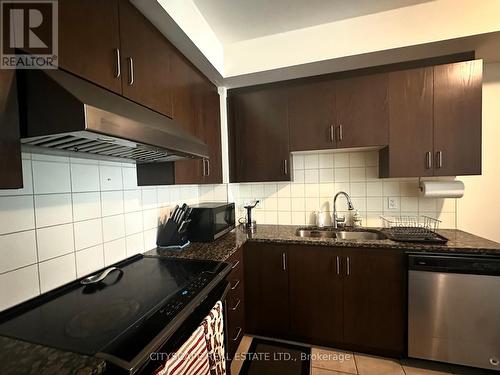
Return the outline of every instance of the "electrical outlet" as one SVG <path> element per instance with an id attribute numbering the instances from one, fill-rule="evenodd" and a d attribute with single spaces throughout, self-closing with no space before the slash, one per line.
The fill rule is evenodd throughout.
<path id="1" fill-rule="evenodd" d="M 389 210 L 394 210 L 398 209 L 398 198 L 396 197 L 388 197 L 387 206 Z"/>

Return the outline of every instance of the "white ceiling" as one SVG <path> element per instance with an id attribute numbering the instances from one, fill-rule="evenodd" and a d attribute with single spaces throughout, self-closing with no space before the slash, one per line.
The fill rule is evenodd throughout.
<path id="1" fill-rule="evenodd" d="M 336 21 L 380 12 L 431 1 L 433 0 L 193 0 L 199 10 L 215 33 L 218 39 L 224 44 L 261 37 Z"/>

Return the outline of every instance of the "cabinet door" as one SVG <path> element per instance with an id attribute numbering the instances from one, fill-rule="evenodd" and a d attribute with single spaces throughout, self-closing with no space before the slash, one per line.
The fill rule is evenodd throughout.
<path id="1" fill-rule="evenodd" d="M 120 48 L 118 12 L 117 0 L 60 0 L 58 4 L 59 54 L 59 67 L 115 92 L 121 94 L 122 90 L 121 78 L 119 74 L 120 64 L 118 52 Z"/>
<path id="2" fill-rule="evenodd" d="M 287 93 L 285 89 L 279 88 L 268 88 L 242 92 L 235 94 L 229 104 L 234 105 L 232 119 L 235 123 L 231 125 L 235 129 L 236 181 L 231 182 L 290 181 L 289 144 L 289 137 L 287 117 Z"/>
<path id="3" fill-rule="evenodd" d="M 334 345 L 342 342 L 343 334 L 343 296 L 342 277 L 340 273 L 340 251 L 328 247 L 299 245 L 289 246 L 289 287 L 290 309 L 290 332 L 297 340 L 319 345 Z"/>
<path id="4" fill-rule="evenodd" d="M 337 147 L 341 148 L 373 146 L 383 146 L 388 144 L 389 119 L 388 104 L 388 75 L 384 73 L 337 80 L 336 85 L 337 141 Z"/>
<path id="5" fill-rule="evenodd" d="M 120 40 L 122 51 L 122 67 L 123 95 L 132 100 L 168 116 L 172 116 L 172 90 L 173 82 L 171 70 L 171 57 L 174 49 L 165 37 L 127 0 L 120 0 L 119 4 L 120 24 Z"/>
<path id="6" fill-rule="evenodd" d="M 387 165 L 382 177 L 400 177 L 433 176 L 432 162 L 433 156 L 433 67 L 424 68 L 392 72 L 389 75 L 390 140 L 389 144 Z"/>
<path id="7" fill-rule="evenodd" d="M 186 59 L 179 53 L 175 53 L 172 58 L 173 88 L 173 112 L 172 116 L 180 125 L 185 130 L 195 137 L 202 138 L 204 133 L 203 128 L 199 125 L 200 97 L 202 81 L 196 71 Z M 175 162 L 175 184 L 198 184 L 203 182 L 203 161 L 199 159 L 194 160 L 184 160 Z"/>
<path id="8" fill-rule="evenodd" d="M 288 102 L 288 117 L 290 133 L 290 151 L 302 151 L 328 149 L 335 148 L 335 123 L 336 119 L 335 110 L 335 100 L 334 81 L 324 81 L 322 82 L 308 82 L 301 85 L 290 88 Z"/>
<path id="9" fill-rule="evenodd" d="M 221 138 L 220 109 L 220 98 L 217 87 L 206 81 L 204 85 L 201 118 L 201 125 L 204 129 L 204 135 L 203 139 L 206 143 L 209 149 L 209 159 L 205 161 L 204 171 L 204 178 L 203 183 L 214 184 L 222 183 L 222 161 Z"/>
<path id="10" fill-rule="evenodd" d="M 16 71 L 12 70 L 0 69 L 0 125 L 1 129 L 0 134 L 0 189 L 14 189 L 23 187 L 23 182 L 21 154 L 19 114 L 17 96 Z"/>
<path id="11" fill-rule="evenodd" d="M 400 250 L 364 249 L 343 249 L 344 259 L 344 343 L 363 349 L 384 352 L 395 355 L 402 354 L 404 350 L 406 291 L 405 266 L 404 255 Z"/>
<path id="12" fill-rule="evenodd" d="M 288 272 L 287 246 L 247 242 L 244 249 L 244 255 L 245 305 L 246 309 L 245 314 L 246 321 L 245 326 L 248 333 L 274 337 L 287 337 L 289 328 Z"/>
<path id="13" fill-rule="evenodd" d="M 481 122 L 482 100 L 482 60 L 464 62 L 442 65 L 434 67 L 434 130 L 435 176 L 441 176 L 470 175 L 481 174 Z"/>

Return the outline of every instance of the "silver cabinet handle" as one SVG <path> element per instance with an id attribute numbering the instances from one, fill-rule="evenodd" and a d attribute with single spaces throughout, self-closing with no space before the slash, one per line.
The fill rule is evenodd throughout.
<path id="1" fill-rule="evenodd" d="M 231 269 L 235 269 L 240 263 L 239 259 L 238 261 L 236 261 L 233 265 Z"/>
<path id="2" fill-rule="evenodd" d="M 286 254 L 284 253 L 282 253 L 282 267 L 283 271 L 286 271 Z"/>
<path id="3" fill-rule="evenodd" d="M 335 128 L 332 124 L 330 127 L 330 142 L 334 142 L 335 140 Z"/>
<path id="4" fill-rule="evenodd" d="M 343 126 L 341 125 L 339 125 L 338 130 L 338 141 L 342 141 L 343 139 Z"/>
<path id="5" fill-rule="evenodd" d="M 349 277 L 351 269 L 350 268 L 350 257 L 347 257 L 346 260 L 346 273 Z"/>
<path id="6" fill-rule="evenodd" d="M 121 64 L 120 49 L 118 48 L 115 49 L 116 63 L 116 72 L 114 76 L 115 78 L 119 78 L 121 75 Z"/>
<path id="7" fill-rule="evenodd" d="M 426 153 L 426 169 L 431 169 L 432 167 L 432 154 L 430 151 Z"/>
<path id="8" fill-rule="evenodd" d="M 236 306 L 234 306 L 231 308 L 229 309 L 232 311 L 236 311 L 238 308 L 241 302 L 241 299 L 238 299 L 235 305 Z"/>
<path id="9" fill-rule="evenodd" d="M 235 290 L 239 285 L 240 284 L 240 280 L 236 280 L 235 284 L 231 286 L 231 290 Z"/>
<path id="10" fill-rule="evenodd" d="M 443 155 L 442 151 L 438 151 L 436 155 L 437 157 L 437 168 L 442 168 L 443 166 Z"/>
<path id="11" fill-rule="evenodd" d="M 207 176 L 206 171 L 206 166 L 205 159 L 202 159 L 202 174 L 203 178 L 205 176 Z"/>
<path id="12" fill-rule="evenodd" d="M 235 337 L 231 339 L 233 340 L 231 341 L 237 341 L 240 336 L 241 332 L 242 332 L 242 328 L 240 327 L 238 327 L 238 331 Z"/>
<path id="13" fill-rule="evenodd" d="M 338 276 L 340 273 L 340 260 L 339 256 L 336 256 L 336 272 Z"/>
<path id="14" fill-rule="evenodd" d="M 286 159 L 284 159 L 284 175 L 288 175 L 288 160 Z"/>
<path id="15" fill-rule="evenodd" d="M 133 59 L 130 57 L 127 58 L 127 59 L 129 66 L 129 78 L 128 85 L 131 86 L 134 84 L 134 66 Z"/>
<path id="16" fill-rule="evenodd" d="M 206 159 L 207 167 L 207 172 L 206 176 L 210 176 L 210 160 L 208 159 Z"/>

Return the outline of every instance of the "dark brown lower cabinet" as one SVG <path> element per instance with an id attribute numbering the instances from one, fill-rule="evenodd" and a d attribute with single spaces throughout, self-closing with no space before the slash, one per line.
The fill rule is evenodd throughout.
<path id="1" fill-rule="evenodd" d="M 329 346 L 398 357 L 404 353 L 406 297 L 406 270 L 404 253 L 397 250 L 354 248 L 339 248 L 309 245 L 279 245 L 250 242 L 245 245 L 245 275 L 246 329 L 247 333 L 283 339 L 290 339 L 315 345 Z"/>
<path id="2" fill-rule="evenodd" d="M 15 70 L 0 70 L 0 189 L 11 189 L 23 187 L 23 182 L 21 156 L 20 134 L 16 82 L 16 74 Z"/>
<path id="3" fill-rule="evenodd" d="M 340 250 L 319 246 L 305 246 L 295 245 L 288 248 L 289 260 L 289 284 L 290 306 L 290 333 L 297 339 L 301 341 L 308 341 L 324 345 L 334 345 L 342 342 L 343 332 L 342 322 L 343 318 L 343 293 L 342 278 L 340 266 L 341 254 Z"/>
<path id="4" fill-rule="evenodd" d="M 406 276 L 405 257 L 403 252 L 399 250 L 369 249 L 343 249 L 344 273 L 343 291 L 344 299 L 344 318 L 343 322 L 344 334 L 343 340 L 345 344 L 362 350 L 398 355 L 404 351 L 406 298 Z"/>
<path id="5" fill-rule="evenodd" d="M 287 262 L 288 250 L 286 245 L 262 244 L 250 242 L 245 245 L 244 253 L 245 275 L 245 298 L 246 306 L 245 319 L 246 331 L 249 333 L 280 338 L 288 336 L 289 324 L 288 273 Z"/>

